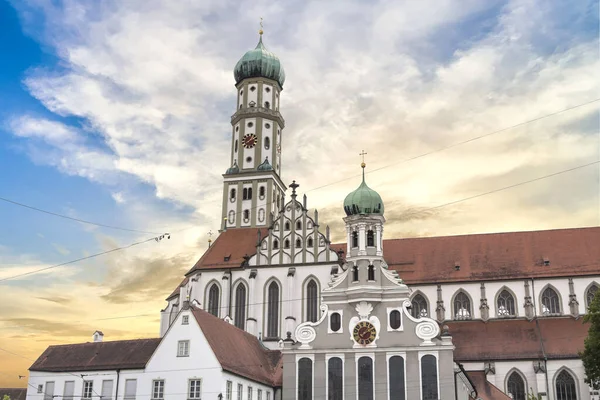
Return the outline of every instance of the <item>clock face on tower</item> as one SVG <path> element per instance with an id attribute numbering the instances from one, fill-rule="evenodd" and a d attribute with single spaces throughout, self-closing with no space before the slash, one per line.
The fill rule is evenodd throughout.
<path id="1" fill-rule="evenodd" d="M 371 343 L 375 340 L 377 333 L 376 328 L 370 322 L 366 321 L 361 321 L 354 326 L 353 333 L 353 337 L 355 341 L 359 344 L 363 345 L 367 345 Z"/>
<path id="2" fill-rule="evenodd" d="M 257 136 L 254 134 L 247 134 L 243 137 L 242 142 L 243 146 L 246 148 L 252 148 L 256 145 L 257 141 Z"/>

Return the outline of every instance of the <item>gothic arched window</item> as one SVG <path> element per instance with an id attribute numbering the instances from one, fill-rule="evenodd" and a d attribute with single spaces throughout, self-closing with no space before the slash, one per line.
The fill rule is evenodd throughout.
<path id="1" fill-rule="evenodd" d="M 392 356 L 389 360 L 389 400 L 406 400 L 405 393 L 405 380 L 404 361 L 403 357 L 399 356 Z"/>
<path id="2" fill-rule="evenodd" d="M 507 393 L 511 395 L 513 400 L 527 400 L 526 395 L 525 384 L 524 380 L 518 372 L 514 371 L 509 375 L 507 382 Z"/>
<path id="3" fill-rule="evenodd" d="M 428 317 L 428 307 L 426 299 L 420 294 L 416 294 L 413 298 L 411 302 L 411 315 L 415 318 Z"/>
<path id="4" fill-rule="evenodd" d="M 455 319 L 460 320 L 471 319 L 471 306 L 469 297 L 463 292 L 461 291 L 455 296 L 453 304 L 454 306 Z"/>
<path id="5" fill-rule="evenodd" d="M 438 392 L 437 361 L 435 356 L 431 355 L 424 355 L 421 359 L 421 372 L 422 394 L 422 400 L 435 400 L 439 399 Z"/>
<path id="6" fill-rule="evenodd" d="M 515 300 L 512 294 L 508 290 L 504 289 L 499 293 L 497 300 L 497 309 L 498 317 L 512 317 L 516 316 Z"/>
<path id="7" fill-rule="evenodd" d="M 290 225 L 289 221 L 286 221 L 285 226 L 285 231 L 289 231 L 290 229 Z"/>
<path id="8" fill-rule="evenodd" d="M 214 282 L 209 289 L 208 302 L 208 312 L 213 315 L 218 317 L 219 315 L 219 307 L 220 291 L 218 285 Z"/>
<path id="9" fill-rule="evenodd" d="M 289 249 L 290 247 L 290 243 L 289 239 L 285 239 L 284 243 L 284 247 L 285 249 Z"/>
<path id="10" fill-rule="evenodd" d="M 556 379 L 555 387 L 556 393 L 556 400 L 577 400 L 577 396 L 576 385 L 575 381 L 573 377 L 570 373 L 563 369 L 558 375 Z"/>
<path id="11" fill-rule="evenodd" d="M 358 270 L 358 266 L 353 266 L 352 269 L 353 282 L 357 282 L 359 279 Z"/>
<path id="12" fill-rule="evenodd" d="M 542 315 L 553 315 L 560 314 L 561 310 L 559 297 L 555 290 L 550 287 L 548 287 L 543 291 L 541 300 L 542 306 Z"/>
<path id="13" fill-rule="evenodd" d="M 246 288 L 244 284 L 240 283 L 237 287 L 235 293 L 235 326 L 241 329 L 245 329 L 246 311 Z"/>
<path id="14" fill-rule="evenodd" d="M 302 225 L 301 221 L 297 220 L 299 221 L 296 221 L 296 230 L 302 230 Z"/>
<path id="15" fill-rule="evenodd" d="M 367 233 L 367 246 L 369 247 L 373 247 L 375 246 L 374 239 L 374 234 L 373 230 L 368 230 Z"/>
<path id="16" fill-rule="evenodd" d="M 588 309 L 590 305 L 594 299 L 595 295 L 598 293 L 599 289 L 599 288 L 596 284 L 592 284 L 588 289 L 586 293 L 586 306 Z"/>
<path id="17" fill-rule="evenodd" d="M 274 239 L 273 242 L 273 249 L 277 250 L 278 248 L 279 250 L 279 243 L 277 239 Z"/>
<path id="18" fill-rule="evenodd" d="M 309 247 L 309 248 L 313 247 L 313 240 L 312 238 L 308 238 L 307 241 L 307 247 Z"/>
<path id="19" fill-rule="evenodd" d="M 358 398 L 362 400 L 373 400 L 374 398 L 373 390 L 374 386 L 373 377 L 373 360 L 369 357 L 364 356 L 359 358 L 358 363 Z"/>
<path id="20" fill-rule="evenodd" d="M 343 363 L 341 358 L 337 357 L 333 357 L 328 360 L 328 393 L 327 400 L 343 400 Z"/>
<path id="21" fill-rule="evenodd" d="M 296 243 L 296 248 L 301 248 L 302 246 L 301 239 L 296 239 L 295 245 Z"/>
<path id="22" fill-rule="evenodd" d="M 312 385 L 313 363 L 311 359 L 305 357 L 298 360 L 298 400 L 312 400 Z"/>
<path id="23" fill-rule="evenodd" d="M 311 279 L 306 286 L 306 321 L 316 322 L 318 319 L 318 289 L 317 284 L 314 279 Z"/>
<path id="24" fill-rule="evenodd" d="M 279 335 L 279 287 L 277 283 L 273 280 L 268 287 L 267 294 L 268 298 L 267 305 L 267 338 L 277 338 Z"/>
<path id="25" fill-rule="evenodd" d="M 373 265 L 369 265 L 368 268 L 368 280 L 371 281 L 375 281 L 375 268 Z"/>
<path id="26" fill-rule="evenodd" d="M 352 231 L 352 247 L 354 248 L 358 247 L 358 232 L 354 231 L 353 233 Z"/>

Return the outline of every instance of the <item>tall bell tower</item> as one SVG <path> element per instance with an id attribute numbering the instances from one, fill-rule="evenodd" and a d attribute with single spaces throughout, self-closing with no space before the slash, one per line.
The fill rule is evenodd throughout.
<path id="1" fill-rule="evenodd" d="M 230 158 L 230 166 L 224 175 L 222 218 L 222 229 L 253 227 L 267 227 L 271 214 L 276 214 L 282 202 L 286 187 L 281 180 L 281 144 L 285 122 L 280 113 L 280 96 L 285 79 L 284 69 L 276 55 L 266 50 L 262 38 L 262 22 L 258 45 L 252 50 L 246 52 L 236 65 L 234 71 L 237 93 L 236 112 L 231 116 L 232 136 Z"/>

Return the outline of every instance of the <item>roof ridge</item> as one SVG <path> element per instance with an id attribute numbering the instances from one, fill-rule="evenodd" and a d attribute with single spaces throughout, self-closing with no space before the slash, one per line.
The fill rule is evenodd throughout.
<path id="1" fill-rule="evenodd" d="M 161 338 L 140 338 L 136 339 L 132 339 L 114 340 L 109 341 L 93 342 L 72 343 L 68 344 L 58 344 L 50 345 L 47 347 L 56 347 L 71 346 L 94 345 L 98 344 L 115 343 L 131 342 L 138 341 L 140 341 L 161 340 Z"/>

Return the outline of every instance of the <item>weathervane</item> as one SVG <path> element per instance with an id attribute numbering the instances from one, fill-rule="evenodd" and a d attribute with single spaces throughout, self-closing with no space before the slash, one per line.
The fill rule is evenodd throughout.
<path id="1" fill-rule="evenodd" d="M 362 157 L 361 167 L 364 169 L 366 166 L 364 159 L 364 156 L 367 154 L 363 149 L 361 153 L 358 154 Z"/>
<path id="2" fill-rule="evenodd" d="M 264 18 L 260 17 L 260 24 L 259 35 L 261 35 L 262 37 L 263 33 L 263 19 Z"/>

